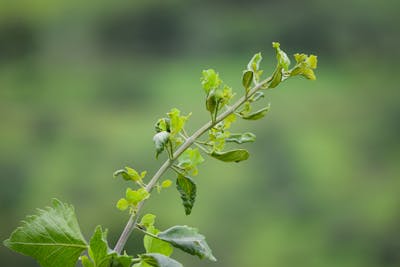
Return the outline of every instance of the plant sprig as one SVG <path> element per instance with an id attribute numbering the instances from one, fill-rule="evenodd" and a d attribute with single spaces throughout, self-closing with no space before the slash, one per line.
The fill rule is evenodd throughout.
<path id="1" fill-rule="evenodd" d="M 177 225 L 163 231 L 155 227 L 155 214 L 146 214 L 139 220 L 144 203 L 151 197 L 152 191 L 156 188 L 158 192 L 174 183 L 170 180 L 159 181 L 169 168 L 177 174 L 176 187 L 180 195 L 186 216 L 191 214 L 198 191 L 194 176 L 198 175 L 198 166 L 205 160 L 202 153 L 224 162 L 240 162 L 249 158 L 249 152 L 242 148 L 225 150 L 226 143 L 242 144 L 255 141 L 255 135 L 249 132 L 241 133 L 230 133 L 231 126 L 240 118 L 246 120 L 258 120 L 264 117 L 270 109 L 270 105 L 252 112 L 253 104 L 263 98 L 267 89 L 275 88 L 282 82 L 293 76 L 301 75 L 310 80 L 316 80 L 314 70 L 317 66 L 317 57 L 313 55 L 294 54 L 296 65 L 289 70 L 290 60 L 286 53 L 280 49 L 280 43 L 273 43 L 276 53 L 277 63 L 274 72 L 267 78 L 262 78 L 263 71 L 260 69 L 261 53 L 254 54 L 242 75 L 243 95 L 233 103 L 231 103 L 235 95 L 231 87 L 224 83 L 216 71 L 209 69 L 202 72 L 201 82 L 205 95 L 205 106 L 211 119 L 190 136 L 185 128 L 185 124 L 192 114 L 182 115 L 178 109 L 174 108 L 156 122 L 154 139 L 156 158 L 165 151 L 168 157 L 147 183 L 145 182 L 147 171 L 139 172 L 129 167 L 116 171 L 114 177 L 121 177 L 135 188 L 128 187 L 123 198 L 119 199 L 116 205 L 119 210 L 129 210 L 130 217 L 114 248 L 110 249 L 107 240 L 107 231 L 98 226 L 88 244 L 82 235 L 72 206 L 54 200 L 52 207 L 39 211 L 38 215 L 28 217 L 19 228 L 14 231 L 4 244 L 11 249 L 34 258 L 44 267 L 73 267 L 79 258 L 84 267 L 109 267 L 113 266 L 132 267 L 181 267 L 180 263 L 170 257 L 175 247 L 184 252 L 214 261 L 216 260 L 204 237 L 195 228 Z M 134 257 L 122 252 L 131 232 L 135 229 L 144 233 L 144 243 L 145 252 Z M 208 132 L 206 139 L 199 139 Z M 80 256 L 86 250 L 86 255 Z"/>

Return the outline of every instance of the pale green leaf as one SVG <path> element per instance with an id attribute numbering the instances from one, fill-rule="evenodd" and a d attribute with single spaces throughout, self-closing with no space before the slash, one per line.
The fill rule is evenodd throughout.
<path id="1" fill-rule="evenodd" d="M 254 134 L 250 132 L 245 132 L 247 133 L 231 133 L 227 139 L 226 137 L 226 141 L 229 142 L 234 142 L 240 144 L 250 142 L 254 142 L 256 138 L 255 134 Z"/>
<path id="2" fill-rule="evenodd" d="M 170 256 L 172 254 L 173 250 L 172 245 L 164 241 L 153 237 L 149 235 L 145 235 L 143 239 L 144 246 L 146 250 L 147 253 L 158 253 L 162 254 L 166 256 Z M 146 231 L 150 233 L 155 235 L 159 233 L 159 230 L 157 229 L 152 225 L 148 227 L 147 227 Z"/>
<path id="3" fill-rule="evenodd" d="M 164 255 L 156 253 L 146 253 L 148 254 L 144 254 L 140 255 L 141 260 L 151 266 L 156 267 L 182 267 L 184 266 L 175 260 Z"/>
<path id="4" fill-rule="evenodd" d="M 171 136 L 173 136 L 179 133 L 183 128 L 185 123 L 191 114 L 190 114 L 187 116 L 180 116 L 180 112 L 178 109 L 174 108 L 167 114 L 169 116 L 170 122 L 170 132 Z"/>
<path id="5" fill-rule="evenodd" d="M 204 162 L 204 159 L 197 148 L 193 149 L 189 148 L 182 153 L 178 160 L 178 164 L 179 168 L 183 169 L 187 172 L 192 174 L 193 175 L 197 175 L 198 171 L 197 166 L 203 162 Z"/>
<path id="6" fill-rule="evenodd" d="M 190 214 L 194 204 L 196 196 L 197 190 L 196 184 L 195 183 L 190 177 L 184 176 L 180 174 L 177 178 L 176 183 L 177 190 L 179 191 L 181 199 L 182 199 L 183 205 L 185 209 L 185 214 L 188 215 Z"/>
<path id="7" fill-rule="evenodd" d="M 262 57 L 261 53 L 256 53 L 252 58 L 248 64 L 247 67 L 247 69 L 253 71 L 253 72 L 257 72 L 259 69 L 259 65 L 262 59 Z"/>
<path id="8" fill-rule="evenodd" d="M 120 198 L 116 205 L 116 206 L 119 210 L 123 211 L 127 209 L 129 205 L 129 202 L 124 198 Z"/>
<path id="9" fill-rule="evenodd" d="M 168 242 L 174 246 L 192 255 L 197 255 L 200 259 L 207 258 L 212 261 L 216 261 L 215 257 L 212 254 L 212 252 L 205 240 L 205 238 L 203 235 L 199 234 L 197 229 L 186 226 L 175 226 L 157 234 L 158 237 L 162 240 Z"/>
<path id="10" fill-rule="evenodd" d="M 203 89 L 204 89 L 207 94 L 208 95 L 211 90 L 218 88 L 222 81 L 221 80 L 219 77 L 218 73 L 214 72 L 216 71 L 212 69 L 207 69 L 209 70 L 203 70 L 202 73 L 201 81 Z"/>
<path id="11" fill-rule="evenodd" d="M 4 245 L 13 250 L 22 254 L 35 258 L 42 267 L 74 267 L 81 253 L 87 249 L 87 245 L 82 235 L 72 206 L 61 202 L 58 200 L 54 199 L 51 206 L 44 210 L 39 210 L 38 215 L 30 216 L 11 234 L 10 238 L 4 241 Z"/>
<path id="12" fill-rule="evenodd" d="M 238 162 L 246 160 L 249 158 L 249 153 L 247 150 L 243 149 L 236 149 L 238 150 L 234 150 L 223 152 L 212 152 L 210 155 L 215 158 L 222 161 L 227 162 Z"/>
<path id="13" fill-rule="evenodd" d="M 165 180 L 161 183 L 161 187 L 163 188 L 167 188 L 171 186 L 172 185 L 172 181 L 168 179 L 166 180 Z"/>
<path id="14" fill-rule="evenodd" d="M 141 225 L 147 228 L 154 225 L 156 216 L 152 214 L 145 214 L 142 218 L 140 224 Z"/>
<path id="15" fill-rule="evenodd" d="M 147 199 L 150 195 L 146 190 L 145 188 L 140 188 L 137 190 L 132 190 L 131 188 L 127 188 L 126 193 L 126 200 L 131 204 L 135 206 L 137 206 L 137 204 L 143 200 Z"/>
<path id="16" fill-rule="evenodd" d="M 83 256 L 81 256 L 81 262 L 83 266 L 84 267 L 95 267 L 94 263 L 90 261 L 88 257 L 85 255 Z"/>
<path id="17" fill-rule="evenodd" d="M 245 114 L 241 115 L 240 113 L 241 118 L 242 118 L 246 120 L 257 120 L 263 118 L 268 112 L 270 110 L 270 106 L 268 106 L 256 111 L 249 114 Z"/>

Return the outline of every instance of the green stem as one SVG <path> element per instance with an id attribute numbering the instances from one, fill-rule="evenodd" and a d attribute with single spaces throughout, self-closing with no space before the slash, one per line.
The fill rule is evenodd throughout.
<path id="1" fill-rule="evenodd" d="M 267 79 L 256 85 L 244 96 L 239 99 L 238 101 L 228 108 L 221 114 L 214 119 L 216 120 L 209 121 L 196 131 L 193 135 L 186 139 L 184 143 L 174 152 L 171 158 L 166 160 L 161 166 L 151 179 L 145 188 L 148 192 L 152 191 L 158 181 L 167 170 L 173 165 L 174 161 L 200 137 L 210 129 L 223 120 L 228 116 L 236 111 L 242 104 L 246 102 L 248 98 L 261 89 L 266 89 L 267 84 L 270 78 Z M 131 215 L 114 249 L 118 253 L 120 254 L 128 239 L 133 229 L 136 227 L 138 220 L 140 212 L 146 200 L 144 200 L 138 204 L 135 214 Z"/>

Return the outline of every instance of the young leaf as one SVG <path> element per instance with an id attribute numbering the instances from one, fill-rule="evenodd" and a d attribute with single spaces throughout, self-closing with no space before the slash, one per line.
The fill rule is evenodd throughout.
<path id="1" fill-rule="evenodd" d="M 192 148 L 188 148 L 185 152 L 182 153 L 178 160 L 178 166 L 183 169 L 187 172 L 192 174 L 194 176 L 198 174 L 198 171 L 197 166 L 203 162 L 204 162 L 204 159 L 197 148 L 193 149 Z"/>
<path id="2" fill-rule="evenodd" d="M 176 186 L 178 191 L 179 191 L 181 198 L 183 202 L 183 205 L 185 209 L 185 214 L 188 215 L 190 214 L 194 204 L 196 196 L 197 190 L 197 188 L 195 182 L 189 177 L 181 175 L 178 175 L 176 182 Z"/>
<path id="3" fill-rule="evenodd" d="M 205 240 L 204 236 L 198 233 L 197 229 L 186 226 L 174 226 L 162 232 L 157 235 L 160 239 L 165 241 L 182 250 L 192 255 L 197 255 L 200 259 L 207 258 L 212 261 L 216 261 L 215 257 L 212 254 L 212 252 Z"/>
<path id="4" fill-rule="evenodd" d="M 239 114 L 241 117 L 242 118 L 246 120 L 257 120 L 263 118 L 268 112 L 270 108 L 270 106 L 265 107 L 255 112 L 248 114 L 243 115 Z"/>
<path id="5" fill-rule="evenodd" d="M 290 72 L 290 76 L 302 75 L 308 79 L 312 80 L 316 80 L 316 77 L 313 70 L 317 68 L 317 56 L 313 55 L 308 56 L 305 54 L 295 54 L 294 56 L 297 63 L 297 64 Z"/>
<path id="6" fill-rule="evenodd" d="M 140 188 L 137 190 L 132 190 L 131 188 L 127 188 L 126 193 L 126 200 L 131 204 L 135 206 L 137 206 L 138 203 L 145 199 L 149 198 L 150 194 L 147 192 L 145 188 Z"/>
<path id="7" fill-rule="evenodd" d="M 124 198 L 120 198 L 116 205 L 116 206 L 119 210 L 123 211 L 127 209 L 129 205 L 129 202 Z"/>
<path id="8" fill-rule="evenodd" d="M 250 88 L 251 85 L 253 80 L 253 71 L 249 70 L 245 71 L 244 72 L 242 78 L 242 84 L 245 89 L 246 89 L 246 93 L 247 93 L 249 88 Z"/>
<path id="9" fill-rule="evenodd" d="M 85 256 L 82 257 L 81 260 L 84 267 L 107 267 L 111 266 L 128 267 L 132 264 L 132 257 L 125 255 L 119 255 L 115 252 L 110 249 L 108 245 L 107 238 L 107 230 L 102 230 L 101 226 L 97 226 L 93 235 L 90 241 L 89 254 L 91 261 Z"/>
<path id="10" fill-rule="evenodd" d="M 255 134 L 248 132 L 241 134 L 231 133 L 229 137 L 227 138 L 226 139 L 227 142 L 234 142 L 240 144 L 250 142 L 254 142 L 256 138 Z"/>
<path id="11" fill-rule="evenodd" d="M 4 241 L 4 245 L 13 250 L 36 259 L 42 267 L 74 267 L 80 254 L 87 249 L 87 245 L 82 235 L 74 212 L 74 208 L 70 205 L 63 203 L 56 199 L 52 200 L 52 207 L 49 207 L 45 210 L 39 210 L 39 215 L 30 216 L 11 234 L 10 238 Z"/>
<path id="12" fill-rule="evenodd" d="M 141 260 L 151 266 L 156 267 L 182 267 L 184 266 L 175 260 L 164 255 L 156 253 L 146 253 L 148 254 L 144 254 L 140 255 Z"/>
<path id="13" fill-rule="evenodd" d="M 187 116 L 180 116 L 180 112 L 178 109 L 174 108 L 167 114 L 169 116 L 170 122 L 170 132 L 171 136 L 173 136 L 179 133 L 183 128 L 185 123 L 191 114 L 190 114 Z"/>
<path id="14" fill-rule="evenodd" d="M 167 188 L 171 186 L 172 185 L 172 181 L 168 179 L 166 180 L 165 180 L 161 183 L 161 187 L 163 188 Z"/>
<path id="15" fill-rule="evenodd" d="M 141 225 L 147 228 L 154 225 L 156 216 L 152 214 L 147 214 L 143 216 L 141 220 L 140 225 Z"/>
<path id="16" fill-rule="evenodd" d="M 225 152 L 217 152 L 215 151 L 210 154 L 213 157 L 219 160 L 226 162 L 238 162 L 246 160 L 249 158 L 249 153 L 247 150 L 243 149 L 236 149 L 238 150 L 233 150 Z"/>
<path id="17" fill-rule="evenodd" d="M 153 140 L 155 144 L 156 150 L 156 158 L 158 158 L 158 155 L 162 152 L 163 152 L 166 145 L 169 140 L 169 133 L 165 131 L 163 131 L 154 135 Z"/>
<path id="18" fill-rule="evenodd" d="M 216 71 L 212 69 L 207 69 L 209 70 L 203 70 L 202 72 L 202 76 L 201 80 L 202 86 L 208 96 L 211 90 L 218 88 L 222 81 L 220 79 L 218 73 L 214 72 Z"/>

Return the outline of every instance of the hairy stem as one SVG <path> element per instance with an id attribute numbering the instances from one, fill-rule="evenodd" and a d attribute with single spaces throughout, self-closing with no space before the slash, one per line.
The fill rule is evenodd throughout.
<path id="1" fill-rule="evenodd" d="M 146 191 L 151 192 L 158 181 L 167 170 L 173 165 L 174 161 L 200 137 L 206 132 L 234 112 L 244 103 L 255 93 L 262 88 L 265 89 L 267 84 L 272 78 L 267 78 L 267 79 L 258 84 L 251 89 L 246 95 L 242 97 L 225 111 L 216 117 L 214 121 L 210 121 L 205 124 L 199 129 L 191 136 L 186 139 L 185 141 L 173 154 L 171 158 L 166 160 L 154 175 L 146 186 Z M 133 229 L 135 229 L 137 224 L 140 212 L 146 200 L 144 200 L 138 204 L 138 205 L 135 213 L 131 215 L 114 249 L 118 253 L 120 254 L 128 239 Z"/>

